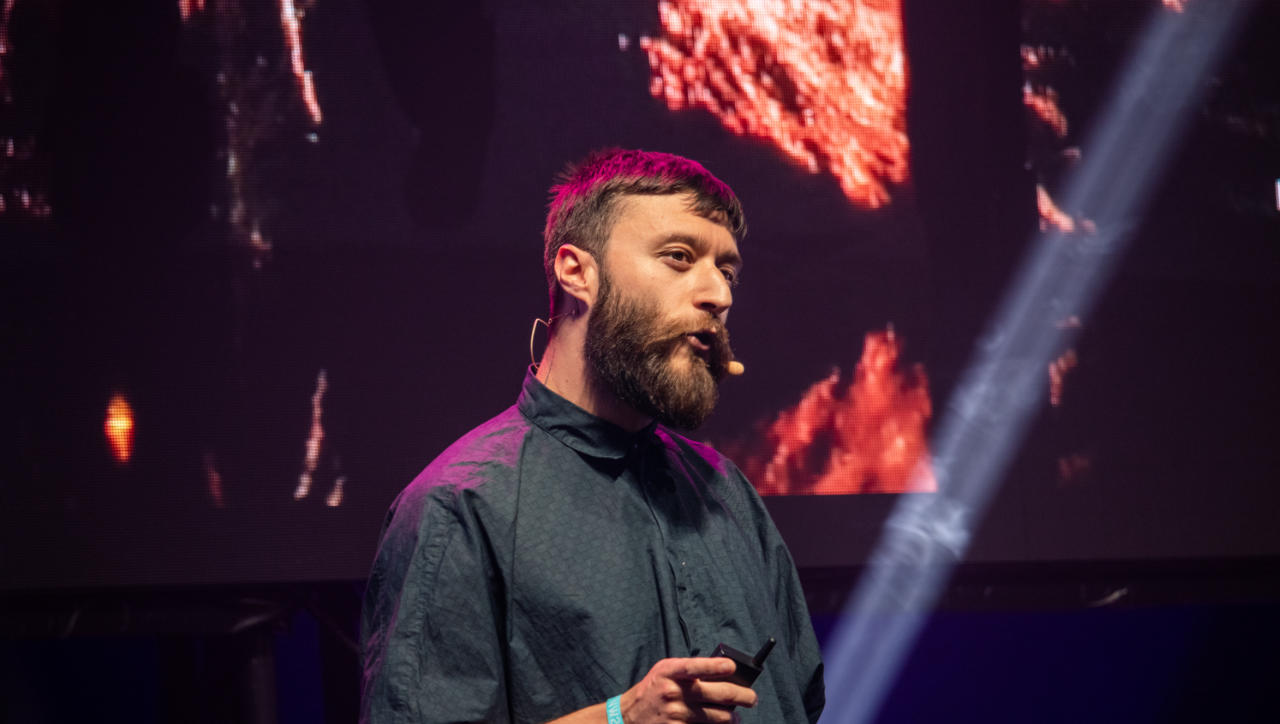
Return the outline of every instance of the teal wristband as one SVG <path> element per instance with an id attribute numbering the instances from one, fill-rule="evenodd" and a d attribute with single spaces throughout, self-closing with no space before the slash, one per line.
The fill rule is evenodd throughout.
<path id="1" fill-rule="evenodd" d="M 625 724 L 620 709 L 620 694 L 607 700 L 606 705 L 606 711 L 608 724 Z"/>

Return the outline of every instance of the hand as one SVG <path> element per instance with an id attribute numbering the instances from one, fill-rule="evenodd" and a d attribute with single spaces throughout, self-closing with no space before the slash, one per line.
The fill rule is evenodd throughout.
<path id="1" fill-rule="evenodd" d="M 673 722 L 731 722 L 736 720 L 731 708 L 737 706 L 754 707 L 758 698 L 752 689 L 722 680 L 733 673 L 735 666 L 732 660 L 725 658 L 671 658 L 658 661 L 641 681 L 621 695 L 620 706 L 625 724 L 655 724 Z"/>

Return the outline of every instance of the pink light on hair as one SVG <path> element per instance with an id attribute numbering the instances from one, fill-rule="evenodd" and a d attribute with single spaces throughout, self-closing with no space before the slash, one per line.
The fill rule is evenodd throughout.
<path id="1" fill-rule="evenodd" d="M 601 254 L 613 222 L 618 197 L 630 194 L 690 194 L 690 211 L 721 224 L 739 238 L 746 232 L 745 221 L 740 203 L 730 188 L 695 161 L 668 153 L 612 148 L 594 152 L 580 162 L 566 167 L 551 190 L 552 199 L 544 230 L 544 270 L 551 300 L 551 318 L 553 327 L 558 308 L 559 288 L 554 272 L 554 258 L 559 248 L 568 242 L 594 254 Z"/>
<path id="2" fill-rule="evenodd" d="M 665 33 L 661 38 L 640 38 L 652 70 L 651 93 L 673 110 L 698 107 L 711 112 L 733 133 L 768 139 L 787 156 L 813 173 L 827 171 L 836 177 L 848 199 L 861 206 L 876 209 L 891 200 L 890 186 L 909 179 L 909 144 L 905 129 L 906 66 L 899 0 L 662 0 L 658 10 Z"/>

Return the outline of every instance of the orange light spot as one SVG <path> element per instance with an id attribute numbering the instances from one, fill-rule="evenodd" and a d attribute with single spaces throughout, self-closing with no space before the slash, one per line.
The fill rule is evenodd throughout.
<path id="1" fill-rule="evenodd" d="M 899 370 L 900 343 L 892 329 L 868 333 L 852 382 L 842 388 L 838 369 L 808 389 L 794 408 L 783 411 L 741 458 L 744 471 L 763 494 L 824 494 L 933 492 L 938 488 L 930 463 L 925 426 L 932 412 L 924 368 L 917 364 L 905 371 Z"/>
<path id="2" fill-rule="evenodd" d="M 1058 104 L 1058 96 L 1055 90 L 1050 88 L 1042 91 L 1035 90 L 1029 84 L 1024 86 L 1023 95 L 1023 104 L 1031 114 L 1051 129 L 1058 138 L 1062 138 L 1066 136 L 1068 129 L 1068 121 Z"/>
<path id="3" fill-rule="evenodd" d="M 713 113 L 732 133 L 768 139 L 796 163 L 814 173 L 825 170 L 835 176 L 846 196 L 856 204 L 874 209 L 890 201 L 889 185 L 907 180 L 909 164 L 905 117 L 907 71 L 899 0 L 665 0 L 659 3 L 659 16 L 665 32 L 662 38 L 640 38 L 640 47 L 647 52 L 652 74 L 650 92 L 673 110 L 698 107 Z"/>
<path id="4" fill-rule="evenodd" d="M 1062 355 L 1050 363 L 1048 367 L 1049 383 L 1049 399 L 1051 406 L 1057 407 L 1061 404 L 1066 376 L 1068 372 L 1077 366 L 1078 358 L 1074 349 L 1069 349 Z"/>
<path id="5" fill-rule="evenodd" d="M 294 500 L 301 500 L 309 495 L 325 436 L 325 430 L 323 424 L 324 397 L 328 387 L 327 372 L 324 368 L 317 373 L 315 390 L 311 398 L 312 419 L 309 433 L 305 446 L 303 469 L 293 495 Z"/>
<path id="6" fill-rule="evenodd" d="M 124 395 L 120 393 L 115 393 L 109 402 L 104 423 L 104 432 L 113 455 L 118 463 L 125 464 L 132 458 L 135 422 L 132 409 Z"/>
<path id="7" fill-rule="evenodd" d="M 331 507 L 339 507 L 342 503 L 344 499 L 344 492 L 346 476 L 339 476 L 336 479 L 332 488 L 325 501 L 326 506 Z"/>
<path id="8" fill-rule="evenodd" d="M 1039 49 L 1025 44 L 1021 47 L 1021 54 L 1023 61 L 1023 67 L 1024 71 L 1034 70 L 1040 68 L 1041 64 L 1041 54 Z"/>
<path id="9" fill-rule="evenodd" d="M 190 19 L 192 15 L 198 12 L 203 12 L 205 5 L 205 0 L 178 0 L 178 7 L 181 19 L 185 21 Z"/>
<path id="10" fill-rule="evenodd" d="M 303 54 L 303 46 L 301 24 L 302 13 L 296 8 L 293 0 L 280 0 L 280 10 L 281 26 L 289 53 L 291 67 L 301 97 L 313 124 L 320 125 L 323 119 L 322 112 L 316 94 L 311 71 L 306 69 Z"/>
<path id="11" fill-rule="evenodd" d="M 1038 211 L 1041 219 L 1040 224 L 1041 231 L 1046 231 L 1050 228 L 1055 228 L 1064 233 L 1071 233 L 1075 231 L 1076 227 L 1075 223 L 1071 216 L 1058 207 L 1046 189 L 1041 185 L 1036 186 Z"/>

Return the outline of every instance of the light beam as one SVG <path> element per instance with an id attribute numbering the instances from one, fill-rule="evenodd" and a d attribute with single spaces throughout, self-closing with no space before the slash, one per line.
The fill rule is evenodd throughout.
<path id="1" fill-rule="evenodd" d="M 982 340 L 943 417 L 934 446 L 934 469 L 941 493 L 903 497 L 888 519 L 880 541 L 837 626 L 827 656 L 828 699 L 823 723 L 868 722 L 875 717 L 951 569 L 964 555 L 975 527 L 1024 432 L 1039 399 L 1044 371 L 1059 349 L 1069 346 L 1079 327 L 1055 324 L 1070 314 L 1084 319 L 1136 226 L 1162 165 L 1212 67 L 1248 2 L 1216 1 L 1195 3 L 1181 13 L 1156 12 L 1116 84 L 1092 133 L 1082 162 L 1067 181 L 1064 208 L 1083 211 L 1096 221 L 1097 233 L 1070 238 L 1060 229 L 1036 244 Z"/>

